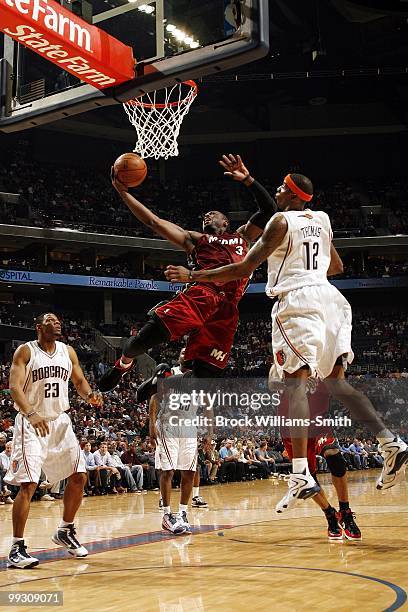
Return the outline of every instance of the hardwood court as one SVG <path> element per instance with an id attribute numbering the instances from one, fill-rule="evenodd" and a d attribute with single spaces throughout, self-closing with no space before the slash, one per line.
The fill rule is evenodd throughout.
<path id="1" fill-rule="evenodd" d="M 162 532 L 157 493 L 140 496 L 132 494 L 84 499 L 78 523 L 79 539 L 92 552 L 85 560 L 75 560 L 51 542 L 50 537 L 60 517 L 60 502 L 38 502 L 33 504 L 26 540 L 30 550 L 43 560 L 34 570 L 5 570 L 3 559 L 0 575 L 0 590 L 64 591 L 64 611 L 137 611 L 184 612 L 258 610 L 263 608 L 286 612 L 291 610 L 344 611 L 359 607 L 373 611 L 407 609 L 408 573 L 407 569 L 408 481 L 383 494 L 375 490 L 376 471 L 350 473 L 352 507 L 363 535 L 362 543 L 327 542 L 325 518 L 315 504 L 309 501 L 299 503 L 299 507 L 285 515 L 275 515 L 274 506 L 286 486 L 268 480 L 203 488 L 202 493 L 209 504 L 209 509 L 190 510 L 189 517 L 195 531 L 194 535 L 173 537 Z M 3 505 L 0 509 L 0 554 L 3 558 L 9 548 L 11 507 Z M 327 475 L 320 475 L 322 485 L 328 482 Z M 34 610 L 30 606 L 13 609 Z"/>

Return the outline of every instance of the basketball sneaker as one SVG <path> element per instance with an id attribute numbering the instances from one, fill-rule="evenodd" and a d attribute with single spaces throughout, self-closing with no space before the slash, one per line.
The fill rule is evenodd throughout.
<path id="1" fill-rule="evenodd" d="M 362 540 L 362 536 L 360 530 L 355 521 L 355 515 L 349 507 L 347 510 L 344 510 L 337 513 L 337 517 L 338 523 L 342 530 L 345 538 L 348 540 L 358 541 Z"/>
<path id="2" fill-rule="evenodd" d="M 207 502 L 205 502 L 201 496 L 197 496 L 192 498 L 192 507 L 199 508 L 209 507 L 208 506 Z"/>
<path id="3" fill-rule="evenodd" d="M 328 514 L 325 514 L 327 520 L 328 526 L 328 541 L 338 541 L 343 539 L 343 534 L 342 529 L 339 524 L 336 511 L 333 507 Z"/>
<path id="4" fill-rule="evenodd" d="M 180 521 L 181 521 L 185 528 L 185 533 L 187 534 L 191 534 L 192 532 L 192 530 L 188 520 L 187 515 L 185 511 L 181 511 L 183 512 L 179 512 L 177 515 Z"/>
<path id="5" fill-rule="evenodd" d="M 23 539 L 12 545 L 10 552 L 7 558 L 7 568 L 28 569 L 33 568 L 39 564 L 39 560 L 27 553 L 27 548 L 24 543 Z"/>
<path id="6" fill-rule="evenodd" d="M 279 501 L 275 508 L 276 512 L 279 513 L 292 509 L 299 499 L 307 499 L 315 495 L 320 492 L 320 487 L 310 474 L 298 474 L 292 473 L 288 481 L 288 491 L 284 497 Z"/>
<path id="7" fill-rule="evenodd" d="M 57 544 L 64 546 L 71 555 L 78 558 L 82 558 L 87 556 L 88 552 L 86 548 L 80 544 L 76 537 L 76 531 L 73 523 L 65 527 L 59 527 L 56 533 L 52 537 L 52 541 Z"/>
<path id="8" fill-rule="evenodd" d="M 130 371 L 133 365 L 133 361 L 126 369 L 120 365 L 120 358 L 115 362 L 114 366 L 106 371 L 99 380 L 98 385 L 99 390 L 103 392 L 107 392 L 113 390 L 119 383 L 123 375 Z"/>
<path id="9" fill-rule="evenodd" d="M 185 533 L 186 529 L 184 524 L 180 516 L 172 513 L 167 513 L 163 515 L 162 524 L 162 528 L 176 535 L 181 535 Z"/>
<path id="10" fill-rule="evenodd" d="M 403 478 L 408 461 L 408 446 L 404 441 L 399 438 L 395 438 L 393 441 L 385 443 L 379 446 L 380 452 L 384 459 L 384 462 L 381 474 L 377 482 L 377 489 L 384 490 L 391 488 Z"/>

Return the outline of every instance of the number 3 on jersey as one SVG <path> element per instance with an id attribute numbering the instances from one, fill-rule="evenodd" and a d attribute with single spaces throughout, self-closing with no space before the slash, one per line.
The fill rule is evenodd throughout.
<path id="1" fill-rule="evenodd" d="M 307 270 L 312 270 L 310 269 L 317 270 L 318 268 L 318 259 L 317 261 L 319 250 L 319 243 L 317 242 L 312 243 L 307 242 L 303 243 L 305 249 L 305 266 Z"/>

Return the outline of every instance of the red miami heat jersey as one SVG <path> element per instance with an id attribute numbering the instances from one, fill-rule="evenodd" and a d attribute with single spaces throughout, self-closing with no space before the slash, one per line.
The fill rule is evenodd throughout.
<path id="1" fill-rule="evenodd" d="M 241 235 L 236 233 L 225 233 L 221 235 L 203 234 L 198 241 L 190 257 L 191 262 L 195 269 L 213 269 L 233 263 L 241 262 L 245 257 L 248 251 L 248 243 Z M 244 278 L 224 283 L 211 283 L 221 288 L 225 293 L 228 299 L 238 302 L 241 298 L 248 284 L 249 278 Z"/>

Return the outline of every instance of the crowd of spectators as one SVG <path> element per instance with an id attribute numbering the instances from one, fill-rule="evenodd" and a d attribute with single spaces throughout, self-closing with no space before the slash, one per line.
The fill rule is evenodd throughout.
<path id="1" fill-rule="evenodd" d="M 117 278 L 134 278 L 161 281 L 165 280 L 164 271 L 166 267 L 166 263 L 154 266 L 144 265 L 144 271 L 136 271 L 131 268 L 128 259 L 112 258 L 98 261 L 95 266 L 85 265 L 78 260 L 64 261 L 51 260 L 47 265 L 42 264 L 36 257 L 28 257 L 24 255 L 14 254 L 12 256 L 4 254 L 0 263 L 3 268 L 13 270 L 22 270 L 75 275 L 116 277 Z M 382 256 L 367 256 L 361 252 L 357 255 L 345 257 L 343 278 L 382 278 L 406 276 L 408 272 L 408 262 L 404 260 Z M 251 282 L 260 283 L 267 281 L 267 265 L 265 261 L 252 275 Z"/>
<path id="2" fill-rule="evenodd" d="M 12 213 L 8 207 L 8 223 L 29 225 L 41 227 L 67 227 L 81 231 L 151 237 L 151 233 L 133 218 L 111 187 L 108 174 L 93 168 L 73 167 L 41 163 L 32 158 L 28 144 L 22 141 L 18 148 L 9 152 L 0 168 L 0 191 L 20 194 L 27 204 L 23 215 L 21 202 Z M 375 235 L 379 233 L 405 233 L 408 228 L 403 210 L 408 191 L 406 179 L 398 179 L 370 181 L 349 184 L 337 183 L 319 188 L 315 195 L 313 206 L 329 213 L 335 234 L 344 230 L 347 235 Z M 157 178 L 149 178 L 137 189 L 140 200 L 158 214 L 187 228 L 199 229 L 204 211 L 215 208 L 227 213 L 232 210 L 253 210 L 253 203 L 246 190 L 222 178 L 218 181 L 189 184 L 177 179 L 168 180 L 163 185 Z M 385 208 L 379 215 L 365 213 L 361 206 L 374 206 L 380 204 Z M 274 195 L 277 185 L 267 178 L 258 177 Z M 24 163 L 24 172 L 20 171 Z"/>

